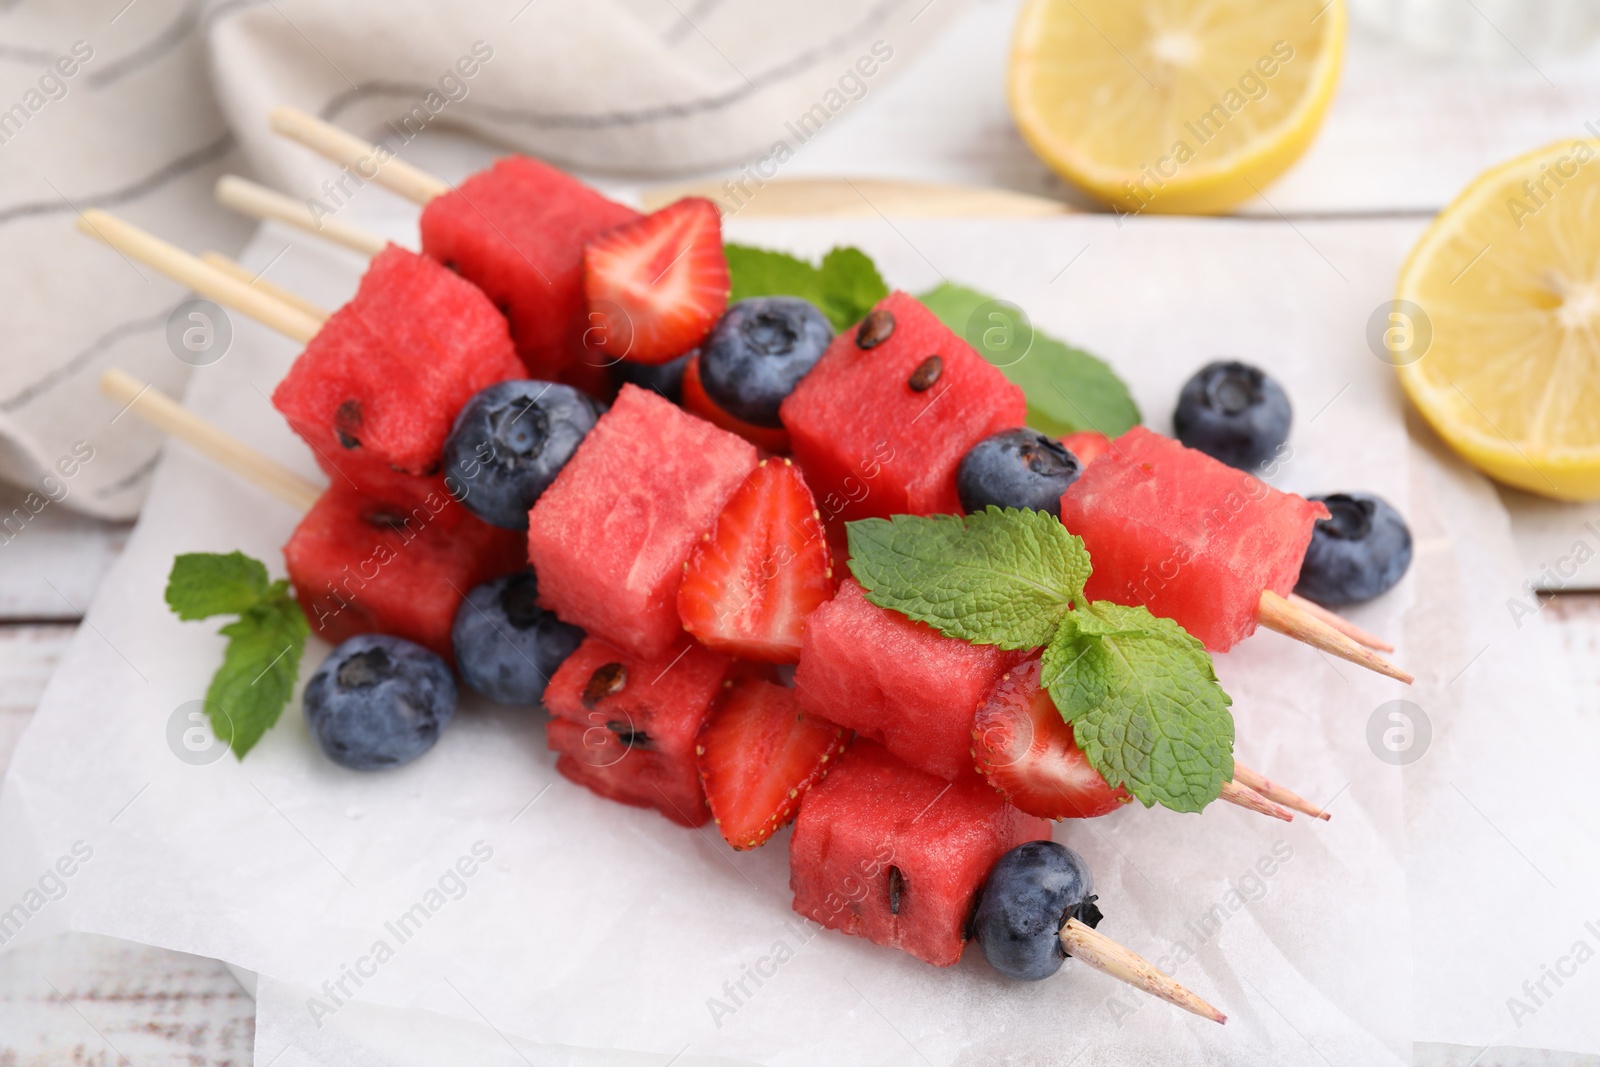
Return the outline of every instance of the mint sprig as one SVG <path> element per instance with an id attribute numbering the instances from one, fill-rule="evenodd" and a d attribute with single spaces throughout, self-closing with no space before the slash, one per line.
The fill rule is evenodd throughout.
<path id="1" fill-rule="evenodd" d="M 237 551 L 229 554 L 199 553 L 178 555 L 174 561 L 164 598 L 178 618 L 189 621 L 224 615 L 238 616 L 219 631 L 229 639 L 223 660 L 207 691 L 203 705 L 215 736 L 229 745 L 238 758 L 242 758 L 276 722 L 292 696 L 309 627 L 302 609 L 289 593 L 287 580 L 270 582 L 265 565 Z"/>
<path id="2" fill-rule="evenodd" d="M 785 253 L 729 243 L 723 246 L 731 277 L 730 302 L 756 296 L 783 295 L 805 298 L 823 311 L 836 331 L 842 331 L 856 323 L 890 291 L 869 256 L 854 247 L 836 247 L 826 254 L 818 267 Z"/>
<path id="3" fill-rule="evenodd" d="M 1171 620 L 1153 616 L 1145 607 L 1088 601 L 1083 592 L 1092 567 L 1084 543 L 1048 513 L 992 507 L 968 516 L 899 516 L 848 523 L 851 571 L 871 602 L 932 626 L 947 636 L 1008 649 L 1043 648 L 1041 679 L 1091 765 L 1113 786 L 1122 786 L 1148 807 L 1157 803 L 1180 812 L 1198 812 L 1218 797 L 1222 784 L 1232 779 L 1234 729 L 1227 696 L 1201 643 Z"/>

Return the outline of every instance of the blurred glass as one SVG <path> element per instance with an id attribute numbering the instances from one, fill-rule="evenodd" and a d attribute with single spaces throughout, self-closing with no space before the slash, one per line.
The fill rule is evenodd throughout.
<path id="1" fill-rule="evenodd" d="M 1600 40 L 1600 0 L 1348 0 L 1352 18 L 1364 28 L 1434 54 L 1478 58 L 1537 58 L 1576 55 L 1593 49 Z"/>

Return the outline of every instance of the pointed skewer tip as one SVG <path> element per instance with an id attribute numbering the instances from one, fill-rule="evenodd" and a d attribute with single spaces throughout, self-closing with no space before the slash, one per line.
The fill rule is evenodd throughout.
<path id="1" fill-rule="evenodd" d="M 1187 988 L 1114 940 L 1074 918 L 1064 924 L 1059 935 L 1062 946 L 1068 955 L 1090 967 L 1194 1014 L 1221 1024 L 1226 1023 L 1226 1016 Z"/>
<path id="2" fill-rule="evenodd" d="M 1261 625 L 1328 653 L 1407 684 L 1415 682 L 1413 676 L 1292 602 L 1270 590 L 1264 590 L 1259 598 L 1258 619 Z"/>
<path id="3" fill-rule="evenodd" d="M 1258 772 L 1236 760 L 1234 767 L 1234 778 L 1236 782 L 1249 788 L 1269 800 L 1293 810 L 1323 821 L 1329 821 L 1330 817 L 1323 809 L 1312 804 L 1296 793 L 1267 778 Z"/>

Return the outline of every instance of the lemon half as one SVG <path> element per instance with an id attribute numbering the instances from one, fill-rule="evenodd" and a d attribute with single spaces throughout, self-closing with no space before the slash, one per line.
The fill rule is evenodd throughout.
<path id="1" fill-rule="evenodd" d="M 1299 157 L 1312 140 L 1333 95 L 1341 65 L 1346 22 L 1344 0 L 1028 0 L 1018 21 L 1009 68 L 1010 107 L 1023 135 L 1035 152 L 1058 173 L 1125 212 L 1218 213 L 1251 198 Z"/>
<path id="2" fill-rule="evenodd" d="M 1428 228 L 1402 267 L 1393 315 L 1401 344 L 1387 346 L 1399 367 L 1401 384 L 1426 419 L 1458 453 L 1495 479 L 1542 495 L 1571 500 L 1600 499 L 1600 140 L 1575 139 L 1557 142 L 1492 169 L 1475 180 Z"/>

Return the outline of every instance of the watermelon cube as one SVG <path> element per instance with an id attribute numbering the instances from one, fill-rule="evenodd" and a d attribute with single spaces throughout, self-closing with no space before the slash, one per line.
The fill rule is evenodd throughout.
<path id="1" fill-rule="evenodd" d="M 1061 520 L 1071 532 L 1084 539 L 1094 569 L 1085 591 L 1089 598 L 1148 607 L 1153 614 L 1175 620 L 1212 651 L 1226 651 L 1256 630 L 1259 598 L 1264 589 L 1286 596 L 1295 584 L 1316 521 L 1328 514 L 1322 505 L 1272 488 L 1257 478 L 1140 426 L 1117 438 L 1111 449 L 1092 463 L 1061 498 Z"/>
<path id="2" fill-rule="evenodd" d="M 523 375 L 503 317 L 479 290 L 432 260 L 392 245 L 372 260 L 353 299 L 334 313 L 310 342 L 273 393 L 273 403 L 314 452 L 332 481 L 392 500 L 418 502 L 445 486 L 439 471 L 444 443 L 460 407 L 474 394 L 493 383 Z"/>
<path id="3" fill-rule="evenodd" d="M 1026 406 L 1023 392 L 908 293 L 896 291 L 880 302 L 871 314 L 876 324 L 893 323 L 887 338 L 877 342 L 883 330 L 868 333 L 871 347 L 863 348 L 855 328 L 838 335 L 820 360 L 783 403 L 779 415 L 790 436 L 793 452 L 818 500 L 821 513 L 828 523 L 896 514 L 961 513 L 955 482 L 958 463 L 973 444 L 990 434 L 1024 425 Z"/>
<path id="4" fill-rule="evenodd" d="M 474 586 L 521 568 L 526 563 L 520 531 L 505 530 L 483 523 L 444 491 L 433 493 L 418 504 L 395 505 L 336 481 L 301 520 L 283 550 L 289 577 L 315 636 L 334 644 L 360 633 L 377 632 L 407 638 L 453 662 L 451 628 L 462 598 Z"/>
<path id="5" fill-rule="evenodd" d="M 655 393 L 625 384 L 610 410 L 597 421 L 555 481 L 541 496 L 529 514 L 528 552 L 539 577 L 541 602 L 558 616 L 644 660 L 654 660 L 681 643 L 684 633 L 677 609 L 677 593 L 691 549 L 715 521 L 724 504 L 758 463 L 756 449 L 747 442 L 683 411 Z"/>
<path id="6" fill-rule="evenodd" d="M 588 637 L 552 676 L 543 699 L 553 717 L 547 728 L 548 748 L 561 754 L 556 767 L 565 777 L 605 797 L 633 806 L 654 808 L 673 821 L 689 826 L 703 825 L 710 817 L 696 763 L 695 738 L 706 720 L 732 661 L 687 641 L 658 659 L 639 659 L 596 637 Z"/>
<path id="7" fill-rule="evenodd" d="M 532 378 L 558 381 L 599 394 L 609 387 L 608 365 L 614 361 L 582 343 L 589 324 L 583 279 L 584 242 L 604 231 L 640 217 L 633 209 L 608 199 L 574 177 L 534 159 L 514 155 L 500 160 L 427 204 L 419 224 L 424 252 L 479 287 L 510 321 L 516 348 Z"/>
<path id="8" fill-rule="evenodd" d="M 796 912 L 824 926 L 905 951 L 938 967 L 957 964 L 967 938 L 967 925 L 989 871 L 1001 855 L 1023 842 L 1050 838 L 1050 823 L 1015 810 L 980 778 L 952 784 L 912 768 L 876 744 L 858 739 L 832 772 L 805 795 L 790 843 L 791 881 Z"/>
<path id="9" fill-rule="evenodd" d="M 835 597 L 808 615 L 794 682 L 802 708 L 883 744 L 891 753 L 912 766 L 948 781 L 975 777 L 971 735 L 976 710 L 998 678 L 1027 655 L 945 637 L 930 627 L 870 603 L 855 580 L 846 580 Z"/>

